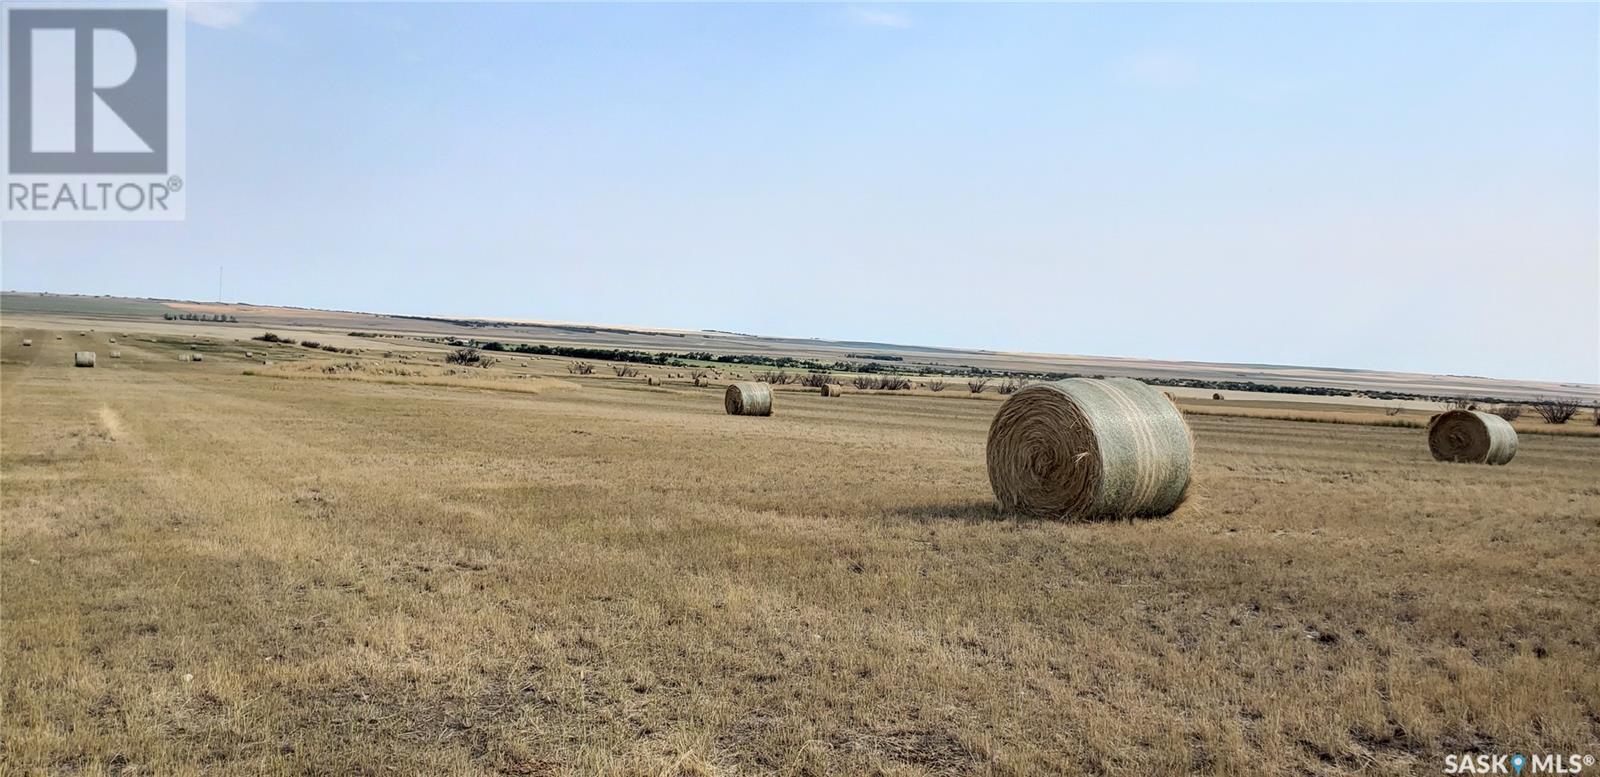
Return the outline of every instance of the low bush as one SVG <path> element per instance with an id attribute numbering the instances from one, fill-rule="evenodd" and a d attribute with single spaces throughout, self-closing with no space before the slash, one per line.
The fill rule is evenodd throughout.
<path id="1" fill-rule="evenodd" d="M 445 363 L 486 368 L 497 362 L 495 358 L 482 353 L 477 348 L 465 347 L 453 351 L 446 355 Z"/>
<path id="2" fill-rule="evenodd" d="M 1565 424 L 1578 412 L 1580 405 L 1578 401 L 1567 398 L 1543 398 L 1531 403 L 1531 408 L 1548 424 Z"/>

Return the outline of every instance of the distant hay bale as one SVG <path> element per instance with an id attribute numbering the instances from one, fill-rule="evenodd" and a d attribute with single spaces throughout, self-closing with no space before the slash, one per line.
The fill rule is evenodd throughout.
<path id="1" fill-rule="evenodd" d="M 121 352 L 115 350 L 110 352 L 110 358 L 115 359 L 121 359 Z"/>
<path id="2" fill-rule="evenodd" d="M 1043 517 L 1083 519 L 1168 515 L 1184 501 L 1191 476 L 1193 444 L 1189 428 L 1174 403 L 1158 391 L 1133 379 L 1104 379 L 1072 379 L 1032 385 L 1016 392 L 1001 407 L 992 422 L 987 444 L 987 467 L 993 491 L 1004 510 Z"/>
<path id="3" fill-rule="evenodd" d="M 191 357 L 191 361 L 196 362 L 203 362 L 203 354 L 193 354 Z"/>
<path id="4" fill-rule="evenodd" d="M 58 340 L 58 341 L 63 339 L 63 336 L 59 335 L 57 335 L 55 339 Z"/>
<path id="5" fill-rule="evenodd" d="M 74 357 L 74 366 L 82 368 L 93 368 L 96 364 L 96 352 L 82 351 L 84 352 L 75 352 Z"/>
<path id="6" fill-rule="evenodd" d="M 110 337 L 112 338 L 108 338 L 108 343 L 113 344 L 117 343 L 116 342 L 116 338 L 114 337 Z"/>
<path id="7" fill-rule="evenodd" d="M 187 362 L 191 360 L 190 354 L 185 353 L 179 355 L 178 360 L 182 362 Z"/>
<path id="8" fill-rule="evenodd" d="M 648 386 L 661 386 L 661 378 L 654 376 L 648 376 L 646 380 Z"/>
<path id="9" fill-rule="evenodd" d="M 1222 394 L 1214 392 L 1212 396 L 1212 400 L 1217 401 L 1221 401 L 1225 399 Z"/>
<path id="10" fill-rule="evenodd" d="M 772 395 L 771 388 L 768 384 L 756 382 L 742 382 L 729 385 L 725 393 L 725 411 L 732 415 L 768 416 L 772 414 Z"/>
<path id="11" fill-rule="evenodd" d="M 1517 433 L 1509 422 L 1493 414 L 1469 410 L 1450 410 L 1435 416 L 1430 423 L 1428 435 L 1429 448 L 1434 458 L 1441 461 L 1502 465 L 1508 463 L 1515 455 L 1518 443 Z"/>
<path id="12" fill-rule="evenodd" d="M 32 339 L 23 339 L 21 343 L 23 347 L 32 347 Z"/>
<path id="13" fill-rule="evenodd" d="M 827 397 L 837 397 L 843 395 L 844 389 L 842 385 L 834 384 L 823 384 L 821 391 L 822 396 Z"/>

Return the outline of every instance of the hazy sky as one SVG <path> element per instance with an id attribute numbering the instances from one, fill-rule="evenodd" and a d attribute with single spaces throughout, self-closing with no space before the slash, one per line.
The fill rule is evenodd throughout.
<path id="1" fill-rule="evenodd" d="M 175 224 L 5 223 L 0 281 L 8 289 L 215 299 L 218 265 L 225 265 L 225 300 L 385 312 L 559 319 L 1045 352 L 1338 366 L 1600 382 L 1600 5 L 1558 5 L 527 5 L 264 4 L 201 8 L 188 32 L 188 221 Z"/>

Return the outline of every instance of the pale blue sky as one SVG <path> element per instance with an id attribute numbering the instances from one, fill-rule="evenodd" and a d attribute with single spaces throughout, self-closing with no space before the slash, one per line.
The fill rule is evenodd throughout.
<path id="1" fill-rule="evenodd" d="M 1600 5 L 495 5 L 265 4 L 201 9 L 188 34 L 188 221 L 175 224 L 6 223 L 0 283 L 9 289 L 214 299 L 220 263 L 226 300 L 385 312 L 558 319 L 1047 352 L 1374 368 L 1600 382 Z"/>

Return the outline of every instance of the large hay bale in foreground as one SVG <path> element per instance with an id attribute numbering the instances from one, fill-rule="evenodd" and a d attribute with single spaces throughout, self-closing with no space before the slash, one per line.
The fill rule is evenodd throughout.
<path id="1" fill-rule="evenodd" d="M 96 364 L 96 352 L 82 351 L 84 352 L 75 352 L 74 357 L 74 366 L 82 368 L 93 368 Z"/>
<path id="2" fill-rule="evenodd" d="M 772 391 L 768 384 L 756 382 L 742 382 L 729 385 L 725 393 L 725 411 L 732 415 L 767 416 L 772 415 Z"/>
<path id="3" fill-rule="evenodd" d="M 1430 422 L 1428 437 L 1429 448 L 1434 458 L 1442 461 L 1504 465 L 1515 456 L 1518 442 L 1517 433 L 1509 422 L 1493 414 L 1469 410 L 1450 410 L 1435 416 Z"/>
<path id="4" fill-rule="evenodd" d="M 827 397 L 837 397 L 843 395 L 844 389 L 842 385 L 834 384 L 824 384 L 821 389 L 822 396 Z"/>
<path id="5" fill-rule="evenodd" d="M 1087 519 L 1166 515 L 1184 501 L 1191 476 L 1193 444 L 1189 428 L 1174 403 L 1158 391 L 1133 379 L 1070 379 L 1025 387 L 1006 400 L 993 420 L 987 442 L 987 468 L 994 492 L 1003 509 L 1042 517 Z"/>

